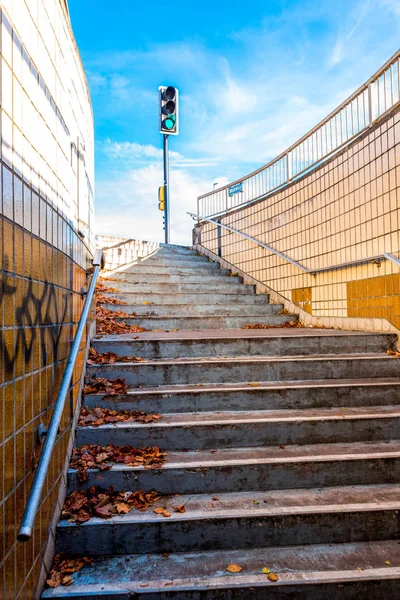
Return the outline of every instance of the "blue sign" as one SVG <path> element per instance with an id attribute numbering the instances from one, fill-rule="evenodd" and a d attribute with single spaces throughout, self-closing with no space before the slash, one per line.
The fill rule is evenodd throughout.
<path id="1" fill-rule="evenodd" d="M 243 183 L 241 182 L 239 183 L 234 185 L 229 188 L 228 189 L 228 196 L 230 197 L 234 195 L 235 194 L 243 192 Z"/>

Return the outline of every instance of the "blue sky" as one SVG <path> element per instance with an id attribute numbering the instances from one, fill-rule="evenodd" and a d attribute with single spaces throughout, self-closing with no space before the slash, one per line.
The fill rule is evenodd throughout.
<path id="1" fill-rule="evenodd" d="M 96 233 L 163 241 L 162 214 L 157 208 L 157 191 L 162 182 L 162 140 L 158 130 L 157 88 L 161 84 L 178 86 L 180 93 L 180 135 L 171 139 L 171 199 L 172 243 L 190 243 L 192 220 L 184 214 L 196 208 L 196 196 L 211 189 L 215 181 L 221 185 L 242 176 L 273 158 L 324 117 L 378 69 L 400 46 L 400 0 L 249 0 L 240 3 L 224 0 L 179 0 L 172 2 L 125 0 L 69 0 L 71 20 L 89 82 L 95 119 L 96 153 Z"/>

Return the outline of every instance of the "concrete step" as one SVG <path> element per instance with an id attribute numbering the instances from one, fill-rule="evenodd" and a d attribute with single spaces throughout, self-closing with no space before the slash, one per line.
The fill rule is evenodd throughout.
<path id="1" fill-rule="evenodd" d="M 108 520 L 93 518 L 80 526 L 62 519 L 57 528 L 56 551 L 63 551 L 70 555 L 77 554 L 98 556 L 127 554 L 140 550 L 141 554 L 238 549 L 311 544 L 329 544 L 391 540 L 398 539 L 400 534 L 400 521 L 397 514 L 400 509 L 400 485 L 385 485 L 340 487 L 317 489 L 285 490 L 218 494 L 219 500 L 213 501 L 213 492 L 197 495 L 163 496 L 146 512 L 133 511 L 128 514 L 115 516 Z M 154 507 L 162 507 L 172 514 L 168 519 L 153 512 Z M 177 504 L 186 506 L 186 513 L 176 512 L 174 508 Z"/>
<path id="2" fill-rule="evenodd" d="M 136 447 L 159 446 L 165 451 L 250 447 L 295 444 L 315 444 L 340 442 L 387 441 L 400 438 L 400 405 L 394 406 L 328 408 L 293 410 L 246 411 L 186 413 L 171 413 L 163 415 L 161 420 L 154 423 L 125 422 L 94 427 L 78 427 L 76 431 L 76 445 L 94 444 L 105 445 L 111 442 L 118 446 L 129 445 L 134 439 Z"/>
<path id="3" fill-rule="evenodd" d="M 165 283 L 178 283 L 203 284 L 209 281 L 214 285 L 221 283 L 232 284 L 230 283 L 240 284 L 241 282 L 238 277 L 228 277 L 228 273 L 217 270 L 209 270 L 210 272 L 205 275 L 194 270 L 190 274 L 180 273 L 173 274 L 168 271 L 161 274 L 148 273 L 122 274 L 114 274 L 110 284 L 118 285 L 121 283 L 135 285 L 139 283 L 156 283 L 160 284 Z M 108 283 L 106 278 L 105 283 Z"/>
<path id="4" fill-rule="evenodd" d="M 135 286 L 138 283 L 186 283 L 203 284 L 209 280 L 214 284 L 221 282 L 228 282 L 241 283 L 238 277 L 228 277 L 230 273 L 215 269 L 208 269 L 206 275 L 193 269 L 191 273 L 180 273 L 182 272 L 171 273 L 169 269 L 164 271 L 164 273 L 142 273 L 142 272 L 133 274 L 121 273 L 114 274 L 111 281 L 116 282 L 121 282 L 130 283 Z"/>
<path id="5" fill-rule="evenodd" d="M 99 394 L 87 395 L 82 398 L 86 406 L 98 406 L 115 410 L 139 410 L 151 413 L 205 412 L 230 410 L 235 411 L 294 409 L 315 408 L 393 405 L 400 404 L 400 379 L 380 379 L 348 380 L 331 380 L 287 382 L 260 382 L 259 386 L 251 386 L 247 383 L 187 385 L 135 388 L 129 389 L 128 393 L 109 396 Z"/>
<path id="6" fill-rule="evenodd" d="M 88 470 L 88 480 L 80 482 L 74 469 L 68 471 L 68 485 L 69 493 L 76 489 L 88 489 L 93 485 L 104 490 L 111 486 L 120 491 L 156 489 L 158 493 L 165 495 L 205 493 L 212 490 L 215 494 L 238 491 L 316 488 L 351 485 L 396 484 L 400 479 L 400 441 L 340 443 L 297 446 L 289 445 L 285 447 L 229 448 L 196 452 L 168 452 L 168 460 L 161 469 L 148 469 L 115 463 L 109 471 Z"/>
<path id="7" fill-rule="evenodd" d="M 152 554 L 146 557 L 135 554 L 97 558 L 91 565 L 72 575 L 74 585 L 45 590 L 42 598 L 72 598 L 84 600 L 104 597 L 115 600 L 129 600 L 133 598 L 151 600 L 185 599 L 198 600 L 231 600 L 236 597 L 242 600 L 329 600 L 373 600 L 394 599 L 400 596 L 400 546 L 396 540 L 382 540 L 378 542 L 359 542 L 343 544 L 278 547 L 256 547 L 244 549 L 178 553 L 174 552 L 168 555 Z M 278 582 L 271 582 L 262 571 L 265 567 L 279 576 Z M 241 572 L 233 575 L 227 571 L 228 564 L 238 564 L 242 568 Z M 391 564 L 385 564 L 389 559 Z"/>
<path id="8" fill-rule="evenodd" d="M 221 269 L 217 263 L 199 261 L 201 262 L 194 261 L 187 266 L 182 266 L 172 263 L 172 265 L 155 265 L 149 261 L 128 268 L 113 275 L 113 277 L 121 277 L 125 276 L 128 280 L 133 278 L 138 274 L 161 275 L 167 274 L 174 275 L 187 275 L 200 274 L 204 276 L 213 276 L 220 274 L 229 275 L 230 271 L 227 269 Z"/>
<path id="9" fill-rule="evenodd" d="M 207 283 L 203 277 L 203 283 L 148 283 L 116 282 L 105 282 L 107 287 L 116 288 L 122 293 L 129 292 L 139 292 L 145 295 L 155 293 L 197 293 L 201 293 L 209 295 L 216 293 L 220 294 L 229 293 L 237 295 L 248 294 L 255 295 L 255 286 L 251 285 L 244 285 L 232 278 L 227 277 L 220 282 L 214 282 L 214 277 L 212 283 Z"/>
<path id="10" fill-rule="evenodd" d="M 130 325 L 137 325 L 152 330 L 169 330 L 173 329 L 190 331 L 211 329 L 215 330 L 240 328 L 246 326 L 255 321 L 263 325 L 270 325 L 276 327 L 291 321 L 297 322 L 298 318 L 297 315 L 279 315 L 282 306 L 278 305 L 267 305 L 267 310 L 264 309 L 259 311 L 258 315 L 246 316 L 233 316 L 223 315 L 213 316 L 207 315 L 185 316 L 172 316 L 168 317 L 160 316 L 140 316 L 132 318 L 117 318 L 117 321 L 122 321 Z"/>
<path id="11" fill-rule="evenodd" d="M 301 349 L 302 355 L 369 352 L 368 353 L 384 352 L 388 349 L 393 349 L 396 342 L 396 336 L 391 334 L 379 334 L 352 332 L 345 332 L 313 329 L 287 328 L 289 329 L 253 330 L 217 330 L 212 336 L 207 332 L 196 331 L 191 335 L 184 335 L 174 331 L 169 338 L 155 332 L 147 339 L 140 335 L 138 339 L 128 339 L 124 336 L 104 336 L 100 339 L 93 340 L 93 346 L 101 353 L 111 351 L 121 356 L 138 356 L 148 359 L 165 359 L 177 357 L 248 356 L 293 356 Z M 261 309 L 257 306 L 257 313 L 264 316 L 272 314 L 281 309 L 282 305 L 267 305 Z M 293 317 L 283 315 L 287 319 Z M 164 307 L 158 307 L 161 312 Z M 205 316 L 196 318 L 210 318 Z M 122 308 L 116 304 L 117 309 Z"/>
<path id="12" fill-rule="evenodd" d="M 146 292 L 137 290 L 135 285 L 132 290 L 118 293 L 113 293 L 103 292 L 104 297 L 116 298 L 130 305 L 136 304 L 149 306 L 156 305 L 173 304 L 183 306 L 196 304 L 201 305 L 229 306 L 234 303 L 239 306 L 258 305 L 264 306 L 269 303 L 269 294 L 263 294 L 258 295 L 250 293 L 247 286 L 245 288 L 245 294 L 237 294 L 235 289 L 229 287 L 229 292 L 213 293 L 209 293 L 199 290 L 192 290 L 186 293 L 166 292 L 155 292 L 153 289 Z"/>
<path id="13" fill-rule="evenodd" d="M 210 261 L 207 258 L 194 255 L 186 256 L 181 256 L 177 255 L 168 257 L 161 257 L 154 255 L 140 259 L 138 259 L 133 263 L 128 265 L 124 268 L 124 272 L 134 272 L 141 268 L 154 267 L 163 268 L 163 269 L 184 267 L 182 268 L 193 268 L 208 267 L 211 269 L 219 269 L 219 263 Z"/>
<path id="14" fill-rule="evenodd" d="M 249 304 L 237 303 L 232 300 L 231 304 L 226 303 L 224 304 L 162 304 L 158 305 L 154 303 L 150 305 L 136 304 L 131 304 L 123 306 L 123 311 L 129 314 L 134 313 L 138 315 L 155 316 L 172 316 L 176 315 L 183 316 L 195 316 L 202 315 L 213 316 L 222 315 L 255 317 L 261 314 L 268 314 L 270 310 L 267 303 L 261 304 Z M 121 310 L 121 305 L 113 305 L 106 305 L 107 309 L 116 311 Z M 282 309 L 284 305 L 273 305 L 278 306 Z"/>
<path id="15" fill-rule="evenodd" d="M 345 354 L 339 355 L 268 357 L 256 357 L 202 358 L 154 360 L 143 363 L 118 363 L 111 365 L 89 365 L 87 371 L 89 376 L 112 378 L 119 377 L 125 378 L 128 386 L 144 386 L 211 383 L 219 383 L 308 380 L 315 379 L 340 379 L 390 377 L 398 378 L 400 361 L 390 356 L 381 354 Z"/>

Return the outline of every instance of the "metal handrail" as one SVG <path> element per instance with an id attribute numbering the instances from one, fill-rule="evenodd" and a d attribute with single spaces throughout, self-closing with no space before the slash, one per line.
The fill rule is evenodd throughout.
<path id="1" fill-rule="evenodd" d="M 92 263 L 94 268 L 92 277 L 71 349 L 62 380 L 48 429 L 46 433 L 44 444 L 34 477 L 29 496 L 26 504 L 17 539 L 22 542 L 26 542 L 31 538 L 34 524 L 49 466 L 53 453 L 64 409 L 66 399 L 70 389 L 70 385 L 81 341 L 85 328 L 98 277 L 103 264 L 103 250 L 96 250 Z"/>
<path id="2" fill-rule="evenodd" d="M 232 182 L 203 194 L 197 198 L 197 207 L 198 213 L 207 211 L 208 216 L 223 214 L 261 199 L 267 194 L 277 191 L 299 177 L 314 169 L 372 127 L 377 120 L 382 118 L 400 102 L 400 50 L 398 50 L 380 69 L 326 117 L 283 152 L 263 166 L 248 174 Z M 242 183 L 243 201 L 236 202 L 229 197 L 229 188 Z"/>
<path id="3" fill-rule="evenodd" d="M 205 220 L 216 224 L 221 227 L 226 229 L 234 233 L 236 233 L 268 250 L 287 261 L 300 269 L 304 272 L 308 272 L 308 269 L 299 263 L 290 258 L 289 257 L 257 239 L 237 230 L 218 221 L 216 221 L 208 217 L 203 217 L 196 215 L 193 213 L 187 212 L 193 219 L 197 220 Z"/>
<path id="4" fill-rule="evenodd" d="M 320 268 L 313 269 L 309 269 L 296 261 L 261 241 L 240 231 L 209 217 L 200 216 L 190 212 L 187 212 L 194 220 L 201 221 L 201 220 L 211 222 L 218 226 L 237 234 L 262 247 L 265 248 L 308 274 L 315 276 L 319 273 L 353 266 L 373 262 L 378 264 L 383 260 L 389 260 L 397 266 L 400 267 L 400 260 L 390 253 L 385 253 L 371 257 L 356 260 Z"/>

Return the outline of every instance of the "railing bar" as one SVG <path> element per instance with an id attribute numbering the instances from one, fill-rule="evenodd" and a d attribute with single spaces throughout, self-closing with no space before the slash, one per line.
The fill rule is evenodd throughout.
<path id="1" fill-rule="evenodd" d="M 388 260 L 394 263 L 400 268 L 400 260 L 391 254 L 387 253 L 370 257 L 329 266 L 315 269 L 309 269 L 268 245 L 251 236 L 224 224 L 221 221 L 217 222 L 209 217 L 198 216 L 191 212 L 187 212 L 192 218 L 199 221 L 203 220 L 215 224 L 241 236 L 267 249 L 300 269 L 304 272 L 313 275 L 323 272 L 354 266 L 361 264 L 374 262 L 378 263 L 382 260 Z"/>
<path id="2" fill-rule="evenodd" d="M 46 480 L 48 470 L 52 457 L 65 405 L 65 402 L 70 389 L 70 385 L 81 341 L 85 328 L 98 277 L 102 266 L 103 250 L 97 250 L 93 262 L 94 270 L 74 339 L 71 348 L 69 356 L 59 390 L 50 422 L 29 495 L 26 505 L 17 539 L 24 542 L 29 541 L 32 535 L 33 528 L 44 485 Z"/>
<path id="3" fill-rule="evenodd" d="M 188 212 L 189 215 L 196 219 L 204 220 L 215 224 L 241 236 L 265 248 L 280 257 L 289 262 L 300 269 L 305 272 L 309 272 L 309 270 L 305 267 L 268 245 L 248 235 L 222 223 L 223 222 L 216 222 L 215 220 L 208 217 L 197 216 L 192 213 Z"/>

